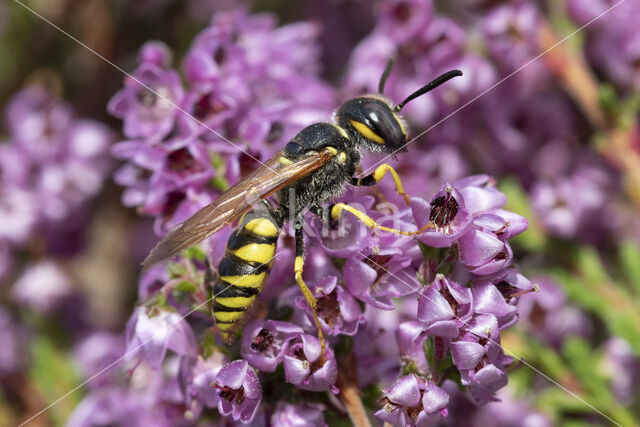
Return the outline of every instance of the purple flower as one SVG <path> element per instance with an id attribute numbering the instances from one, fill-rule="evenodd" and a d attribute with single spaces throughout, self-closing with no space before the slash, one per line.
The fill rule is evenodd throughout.
<path id="1" fill-rule="evenodd" d="M 535 183 L 531 191 L 532 204 L 537 216 L 549 232 L 561 238 L 571 238 L 579 234 L 582 238 L 594 236 L 591 240 L 603 240 L 597 235 L 602 233 L 603 225 L 608 221 L 601 219 L 608 213 L 601 208 L 608 203 L 613 186 L 611 176 L 604 168 L 597 165 L 583 164 L 574 171 L 568 175 L 557 176 L 553 179 L 541 179 Z"/>
<path id="2" fill-rule="evenodd" d="M 382 398 L 383 408 L 376 412 L 375 416 L 382 420 L 395 426 L 426 426 L 449 414 L 446 408 L 449 401 L 449 395 L 440 388 L 422 377 L 411 374 L 397 380 L 385 393 L 385 397 Z"/>
<path id="3" fill-rule="evenodd" d="M 454 363 L 462 375 L 473 375 L 473 373 L 466 374 L 466 371 L 475 370 L 483 359 L 484 357 L 488 363 L 493 363 L 501 350 L 496 340 L 499 340 L 499 330 L 496 317 L 489 314 L 478 314 L 465 325 L 465 333 L 456 340 L 450 344 L 451 348 L 451 353 Z"/>
<path id="4" fill-rule="evenodd" d="M 518 304 L 519 315 L 523 325 L 530 334 L 556 348 L 560 348 L 567 337 L 574 335 L 589 337 L 593 327 L 589 317 L 577 307 L 568 304 L 567 296 L 560 286 L 551 279 L 544 277 L 535 277 L 532 282 L 539 286 L 539 291 L 521 299 Z"/>
<path id="5" fill-rule="evenodd" d="M 150 311 L 141 306 L 133 314 L 127 324 L 126 331 L 127 348 L 126 353 L 128 359 L 141 352 L 152 368 L 159 368 L 165 357 L 167 348 L 179 354 L 193 357 L 197 356 L 197 343 L 192 329 L 183 317 L 178 313 L 161 309 L 154 309 Z"/>
<path id="6" fill-rule="evenodd" d="M 607 340 L 604 346 L 605 350 L 605 369 L 611 380 L 611 387 L 617 398 L 624 404 L 632 404 L 640 389 L 638 386 L 640 378 L 640 361 L 626 341 L 621 338 L 614 337 Z"/>
<path id="7" fill-rule="evenodd" d="M 34 195 L 26 191 L 19 188 L 4 188 L 0 200 L 0 238 L 6 239 L 16 245 L 23 245 L 28 240 L 35 228 L 39 220 L 38 213 L 38 209 L 39 203 Z"/>
<path id="8" fill-rule="evenodd" d="M 462 384 L 467 386 L 467 396 L 477 405 L 483 405 L 496 400 L 495 395 L 496 392 L 507 385 L 507 376 L 503 369 L 499 368 L 493 364 L 489 364 L 480 368 L 476 371 L 465 371 L 470 374 L 469 378 L 462 377 Z"/>
<path id="9" fill-rule="evenodd" d="M 495 8 L 484 18 L 483 27 L 483 34 L 492 57 L 500 66 L 505 74 L 520 68 L 533 59 L 539 52 L 538 32 L 540 19 L 538 11 L 534 5 L 527 3 L 508 4 Z M 523 73 L 517 76 L 518 82 L 526 86 L 530 86 L 537 83 L 539 85 L 541 79 L 548 75 L 544 62 L 535 61 L 522 69 Z"/>
<path id="10" fill-rule="evenodd" d="M 635 27 L 640 9 L 636 2 L 622 2 L 618 5 L 614 0 L 601 0 L 586 2 L 573 0 L 568 2 L 567 7 L 570 16 L 578 25 L 582 26 L 593 21 L 593 23 L 585 28 L 587 35 L 586 49 L 587 57 L 596 69 L 602 72 L 615 83 L 625 88 L 640 88 L 640 72 L 638 72 L 637 62 L 640 57 L 640 52 L 638 48 L 638 35 Z"/>
<path id="11" fill-rule="evenodd" d="M 64 138 L 67 127 L 72 123 L 73 115 L 69 105 L 57 99 L 42 86 L 31 86 L 15 95 L 9 103 L 6 112 L 7 121 L 10 132 L 16 143 L 29 154 L 27 155 L 39 161 L 47 161 L 63 154 L 65 146 Z"/>
<path id="12" fill-rule="evenodd" d="M 465 267 L 472 273 L 478 275 L 483 275 L 492 274 L 507 267 L 511 262 L 513 255 L 510 245 L 496 235 L 496 230 L 487 229 L 481 226 L 486 224 L 477 219 L 474 223 L 475 228 L 467 232 L 460 238 L 458 243 L 460 259 Z"/>
<path id="13" fill-rule="evenodd" d="M 330 335 L 336 335 L 340 334 L 353 335 L 358 331 L 358 325 L 364 321 L 362 311 L 355 298 L 346 290 L 341 286 L 337 285 L 338 278 L 335 276 L 328 276 L 315 283 L 311 288 L 317 302 L 316 310 L 324 332 Z M 307 318 L 309 321 L 309 326 L 312 326 L 312 319 L 311 310 L 303 297 L 296 298 L 296 306 L 307 313 Z"/>
<path id="14" fill-rule="evenodd" d="M 199 417 L 203 407 L 212 408 L 217 407 L 219 403 L 219 399 L 218 390 L 211 385 L 216 379 L 219 372 L 225 364 L 225 358 L 222 353 L 217 352 L 205 360 L 200 354 L 195 359 L 187 356 L 181 357 L 178 377 L 187 408 L 186 418 L 191 419 L 195 419 Z"/>
<path id="15" fill-rule="evenodd" d="M 430 0 L 425 1 L 417 0 L 393 0 L 382 3 L 381 15 L 379 19 L 379 31 L 385 34 L 391 35 L 395 41 L 400 43 L 407 42 L 423 33 L 425 28 L 429 26 L 433 13 L 433 6 Z"/>
<path id="16" fill-rule="evenodd" d="M 0 173 L 2 180 L 0 187 L 1 198 L 0 207 L 0 239 L 9 241 L 17 248 L 26 244 L 35 233 L 41 233 L 40 238 L 48 251 L 58 254 L 73 252 L 78 244 L 69 239 L 69 230 L 76 234 L 83 229 L 85 203 L 101 189 L 110 167 L 107 149 L 112 139 L 111 131 L 103 125 L 93 121 L 76 118 L 71 108 L 42 86 L 31 86 L 17 93 L 10 101 L 6 111 L 9 139 L 0 145 Z"/>
<path id="17" fill-rule="evenodd" d="M 337 378 L 337 365 L 333 350 L 327 344 L 324 364 L 320 359 L 321 349 L 319 340 L 314 336 L 303 334 L 296 338 L 291 344 L 284 357 L 284 365 L 286 381 L 303 390 L 318 391 L 329 390 L 336 391 L 334 384 Z"/>
<path id="18" fill-rule="evenodd" d="M 3 344 L 0 351 L 0 377 L 18 372 L 23 366 L 27 356 L 26 354 L 28 341 L 27 340 L 27 332 L 23 326 L 15 320 L 4 307 L 0 307 L 0 339 Z"/>
<path id="19" fill-rule="evenodd" d="M 425 334 L 453 338 L 457 337 L 459 333 L 459 329 L 463 327 L 463 322 L 469 321 L 474 311 L 472 294 L 470 289 L 460 285 L 450 280 L 439 274 L 431 285 L 426 287 L 420 295 L 419 300 L 417 314 L 417 319 L 422 322 Z"/>
<path id="20" fill-rule="evenodd" d="M 11 293 L 14 301 L 29 307 L 36 311 L 46 313 L 59 306 L 63 299 L 72 294 L 72 287 L 71 280 L 58 264 L 50 260 L 44 260 L 34 265 L 27 267 L 13 286 Z"/>
<path id="21" fill-rule="evenodd" d="M 307 426 L 314 427 L 324 427 L 327 425 L 325 422 L 322 408 L 308 404 L 291 404 L 283 402 L 279 402 L 277 407 L 271 418 L 271 423 L 273 426 L 292 427 L 303 427 Z"/>
<path id="22" fill-rule="evenodd" d="M 150 41 L 143 45 L 140 51 L 139 59 L 140 63 L 149 63 L 161 68 L 167 68 L 171 63 L 171 53 L 169 47 L 161 41 Z"/>
<path id="23" fill-rule="evenodd" d="M 420 198 L 412 198 L 411 201 L 413 216 L 417 227 L 420 228 L 431 222 L 434 226 L 418 237 L 419 240 L 428 245 L 434 247 L 446 247 L 450 246 L 464 234 L 471 224 L 471 217 L 469 212 L 466 208 L 465 200 L 457 188 L 446 183 L 433 197 L 428 203 L 424 200 Z"/>
<path id="24" fill-rule="evenodd" d="M 111 114 L 124 120 L 124 134 L 130 138 L 151 138 L 158 140 L 164 137 L 171 131 L 176 114 L 180 113 L 176 108 L 182 101 L 184 93 L 178 73 L 172 70 L 165 70 L 152 63 L 146 62 L 141 64 L 134 74 L 135 80 L 131 78 L 125 78 L 125 87 L 115 95 L 109 102 L 108 109 Z"/>
<path id="25" fill-rule="evenodd" d="M 356 257 L 348 258 L 343 269 L 345 282 L 350 293 L 360 300 L 375 307 L 388 310 L 394 309 L 395 305 L 393 298 L 408 295 L 416 292 L 421 285 L 417 278 L 414 270 L 412 275 L 409 266 L 410 261 L 398 252 L 396 256 L 390 254 L 396 251 L 387 252 L 383 250 L 377 255 L 370 255 L 362 260 Z"/>
<path id="26" fill-rule="evenodd" d="M 411 366 L 414 371 L 423 375 L 428 375 L 431 370 L 425 356 L 424 345 L 425 334 L 423 333 L 424 329 L 423 323 L 419 321 L 408 321 L 400 324 L 396 329 L 395 334 L 401 361 L 405 365 Z"/>
<path id="27" fill-rule="evenodd" d="M 259 382 L 254 372 L 250 368 L 247 362 L 243 360 L 236 360 L 224 366 L 219 372 L 213 385 L 218 390 L 217 393 L 219 397 L 218 406 L 218 410 L 222 416 L 226 416 L 231 415 L 234 420 L 247 424 L 252 422 L 257 412 L 258 406 L 262 399 L 262 393 Z"/>
<path id="28" fill-rule="evenodd" d="M 94 332 L 81 340 L 75 347 L 73 351 L 74 359 L 85 377 L 88 378 L 99 373 L 120 359 L 124 352 L 124 337 L 107 332 Z M 106 385 L 114 383 L 115 377 L 112 372 L 107 372 L 111 375 L 100 374 L 90 382 L 90 387 L 102 387 Z"/>
<path id="29" fill-rule="evenodd" d="M 259 370 L 266 372 L 274 372 L 279 364 L 282 362 L 285 354 L 289 348 L 290 342 L 296 337 L 303 334 L 303 330 L 301 327 L 285 322 L 269 320 L 264 321 L 256 320 L 246 325 L 243 329 L 241 352 L 242 357 Z"/>

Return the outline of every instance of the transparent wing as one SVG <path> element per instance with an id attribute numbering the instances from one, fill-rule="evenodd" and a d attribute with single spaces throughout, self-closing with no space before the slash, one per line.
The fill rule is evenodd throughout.
<path id="1" fill-rule="evenodd" d="M 158 262 L 173 256 L 203 240 L 232 222 L 251 209 L 257 203 L 318 169 L 328 162 L 334 154 L 327 149 L 317 152 L 310 152 L 291 164 L 285 166 L 279 161 L 282 152 L 278 153 L 235 185 L 230 188 L 209 205 L 205 206 L 184 222 L 176 226 L 165 235 L 156 245 L 142 263 L 143 270 Z"/>

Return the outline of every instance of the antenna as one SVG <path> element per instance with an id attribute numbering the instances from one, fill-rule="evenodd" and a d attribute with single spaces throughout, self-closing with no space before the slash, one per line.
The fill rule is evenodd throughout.
<path id="1" fill-rule="evenodd" d="M 459 70 L 451 70 L 441 75 L 432 81 L 416 91 L 410 95 L 404 100 L 393 108 L 394 111 L 397 112 L 401 111 L 404 106 L 409 102 L 416 98 L 421 96 L 456 76 L 461 76 L 464 74 Z"/>
<path id="2" fill-rule="evenodd" d="M 388 61 L 382 74 L 378 85 L 378 93 L 383 94 L 385 84 L 390 73 L 391 72 L 395 62 L 393 58 L 390 58 Z"/>

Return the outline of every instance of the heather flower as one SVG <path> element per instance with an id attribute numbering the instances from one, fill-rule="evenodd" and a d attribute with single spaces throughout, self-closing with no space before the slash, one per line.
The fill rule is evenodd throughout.
<path id="1" fill-rule="evenodd" d="M 265 321 L 260 321 L 256 320 L 248 324 L 243 328 L 243 332 L 241 352 L 242 357 L 253 366 L 262 371 L 267 372 L 273 372 L 282 361 L 293 339 L 303 334 L 303 329 L 296 325 L 286 322 L 269 320 Z"/>
<path id="2" fill-rule="evenodd" d="M 28 267 L 24 270 L 22 274 L 14 284 L 11 292 L 13 300 L 36 311 L 46 313 L 51 311 L 59 305 L 65 297 L 70 296 L 72 292 L 72 286 L 70 277 L 63 270 L 60 266 L 53 261 L 49 260 L 43 260 L 36 264 Z"/>
<path id="3" fill-rule="evenodd" d="M 540 18 L 536 6 L 529 3 L 523 2 L 519 4 L 506 4 L 495 8 L 486 15 L 483 20 L 483 35 L 492 58 L 497 62 L 504 73 L 510 73 L 522 67 L 539 54 L 538 39 L 538 31 Z M 540 83 L 540 80 L 548 75 L 545 65 L 542 61 L 534 61 L 522 70 L 516 78 L 526 88 Z"/>
<path id="4" fill-rule="evenodd" d="M 149 63 L 161 68 L 167 68 L 171 63 L 172 58 L 170 48 L 165 44 L 158 41 L 151 41 L 144 44 L 141 49 L 139 59 L 140 63 Z"/>
<path id="5" fill-rule="evenodd" d="M 10 101 L 6 109 L 6 119 L 9 131 L 17 146 L 21 147 L 29 156 L 37 161 L 45 162 L 63 155 L 66 145 L 64 139 L 65 131 L 74 119 L 70 106 L 66 103 L 57 99 L 42 86 L 31 86 L 16 94 Z"/>
<path id="6" fill-rule="evenodd" d="M 165 357 L 168 348 L 178 354 L 195 357 L 197 353 L 197 346 L 194 334 L 187 322 L 179 313 L 162 309 L 148 310 L 140 306 L 133 314 L 127 324 L 126 333 L 127 349 L 125 353 L 129 359 L 141 353 L 153 369 L 160 366 Z"/>
<path id="7" fill-rule="evenodd" d="M 500 329 L 505 329 L 517 321 L 518 310 L 514 301 L 517 297 L 511 296 L 515 288 L 504 279 L 500 279 L 489 281 L 478 281 L 472 289 L 475 312 L 478 313 L 490 314 L 496 317 L 500 325 Z M 530 287 L 525 291 L 530 291 Z"/>
<path id="8" fill-rule="evenodd" d="M 2 188 L 2 197 L 0 200 L 0 237 L 7 240 L 15 245 L 23 245 L 29 238 L 33 232 L 38 221 L 38 202 L 33 195 L 26 191 L 19 188 L 9 188 Z"/>
<path id="9" fill-rule="evenodd" d="M 242 360 L 236 360 L 224 366 L 218 373 L 212 387 L 217 388 L 218 402 L 218 410 L 222 416 L 230 415 L 236 421 L 240 421 L 243 423 L 251 423 L 256 415 L 259 403 L 262 399 L 262 393 L 259 382 L 255 374 L 246 361 Z"/>
<path id="10" fill-rule="evenodd" d="M 225 358 L 222 353 L 217 352 L 206 359 L 200 355 L 195 358 L 187 356 L 181 357 L 178 378 L 182 392 L 184 396 L 184 402 L 187 408 L 185 414 L 185 418 L 190 419 L 196 419 L 200 414 L 204 407 L 210 408 L 214 408 L 218 406 L 220 398 L 217 389 L 211 385 L 216 379 L 218 374 L 225 364 Z"/>
<path id="11" fill-rule="evenodd" d="M 496 235 L 496 230 L 486 229 L 478 225 L 476 220 L 473 225 L 477 227 L 471 230 L 461 237 L 458 243 L 460 259 L 465 267 L 472 273 L 478 275 L 483 275 L 492 274 L 507 267 L 511 262 L 513 255 L 510 245 Z"/>
<path id="12" fill-rule="evenodd" d="M 537 216 L 549 232 L 561 238 L 574 238 L 579 232 L 582 237 L 592 236 L 596 239 L 601 240 L 597 234 L 607 225 L 607 221 L 601 221 L 603 213 L 602 207 L 608 203 L 611 191 L 613 187 L 610 175 L 604 168 L 584 163 L 567 176 L 558 176 L 551 179 L 542 178 L 535 183 L 531 191 L 531 198 L 533 207 Z"/>
<path id="13" fill-rule="evenodd" d="M 446 247 L 450 246 L 464 234 L 471 225 L 471 216 L 465 205 L 465 200 L 460 192 L 454 187 L 449 184 L 445 184 L 432 198 L 428 203 L 424 200 L 420 198 L 411 198 L 412 213 L 417 227 L 422 228 L 431 221 L 433 227 L 427 230 L 422 234 L 418 236 L 419 240 L 428 245 L 434 247 Z"/>
<path id="14" fill-rule="evenodd" d="M 360 307 L 354 297 L 346 290 L 337 284 L 338 280 L 337 276 L 328 276 L 315 284 L 311 289 L 317 301 L 317 305 L 316 309 L 324 332 L 330 335 L 336 335 L 340 334 L 353 335 L 358 331 L 358 325 L 364 321 Z M 310 326 L 313 321 L 310 308 L 303 297 L 296 298 L 296 306 L 307 313 L 307 317 Z"/>
<path id="15" fill-rule="evenodd" d="M 567 297 L 562 288 L 551 279 L 544 277 L 537 277 L 532 280 L 539 287 L 539 291 L 522 299 L 518 304 L 519 315 L 523 325 L 530 334 L 554 347 L 560 348 L 567 337 L 574 335 L 586 337 L 590 335 L 593 326 L 588 316 L 575 306 L 568 304 Z"/>
<path id="16" fill-rule="evenodd" d="M 184 412 L 178 400 L 180 394 L 176 383 L 177 363 L 168 363 L 165 370 L 153 370 L 143 363 L 138 366 L 129 379 L 129 384 L 124 387 L 115 384 L 91 390 L 74 410 L 66 423 L 70 426 L 102 425 L 106 424 L 127 425 L 132 424 L 137 425 L 172 426 L 185 424 Z"/>
<path id="17" fill-rule="evenodd" d="M 496 400 L 495 395 L 497 391 L 506 386 L 508 381 L 507 376 L 504 370 L 494 364 L 489 364 L 479 368 L 477 371 L 466 371 L 470 377 L 462 377 L 462 384 L 467 387 L 467 395 L 469 399 L 477 405 L 483 405 Z"/>
<path id="18" fill-rule="evenodd" d="M 73 352 L 74 360 L 85 378 L 89 378 L 99 373 L 119 361 L 124 352 L 124 338 L 120 335 L 113 334 L 105 331 L 99 331 L 91 333 L 80 340 L 74 347 Z M 113 372 L 105 372 L 104 375 L 97 375 L 90 383 L 91 387 L 103 387 L 114 382 L 114 377 Z"/>
<path id="19" fill-rule="evenodd" d="M 420 294 L 417 313 L 417 319 L 422 322 L 425 334 L 453 338 L 457 337 L 464 323 L 470 320 L 474 312 L 472 293 L 470 289 L 460 285 L 448 279 L 441 275 L 437 275 L 433 283 L 425 288 Z"/>
<path id="20" fill-rule="evenodd" d="M 386 422 L 396 426 L 426 426 L 449 414 L 446 408 L 449 401 L 449 395 L 434 384 L 422 377 L 411 374 L 397 380 L 386 392 L 381 401 L 383 408 L 376 412 L 375 416 Z"/>
<path id="21" fill-rule="evenodd" d="M 3 344 L 0 348 L 0 378 L 13 374 L 19 371 L 24 367 L 24 363 L 26 359 L 27 343 L 27 331 L 10 313 L 5 307 L 0 307 L 0 339 Z"/>
<path id="22" fill-rule="evenodd" d="M 583 26 L 593 21 L 590 25 L 586 26 L 587 38 L 585 45 L 587 57 L 596 69 L 602 72 L 615 83 L 625 88 L 633 88 L 637 90 L 640 86 L 640 74 L 637 67 L 637 62 L 640 57 L 640 52 L 638 48 L 638 37 L 635 26 L 640 9 L 636 2 L 621 2 L 618 6 L 614 0 L 601 0 L 589 2 L 583 2 L 572 0 L 567 3 L 567 8 L 569 15 L 577 25 Z M 617 7 L 607 11 L 615 5 Z"/>
<path id="23" fill-rule="evenodd" d="M 638 379 L 640 379 L 640 361 L 626 341 L 622 338 L 614 337 L 607 340 L 604 346 L 605 351 L 604 368 L 611 380 L 611 387 L 616 396 L 623 404 L 627 405 L 632 403 L 639 390 L 638 385 Z"/>
<path id="24" fill-rule="evenodd" d="M 352 215 L 348 215 L 343 213 L 340 219 L 339 228 L 331 227 L 330 225 L 323 222 L 318 218 L 314 218 L 310 223 L 312 235 L 322 237 L 320 241 L 325 254 L 331 256 L 343 258 L 349 258 L 355 254 L 368 248 L 375 245 L 376 241 L 370 230 L 362 225 L 360 221 Z M 351 189 L 336 201 L 339 202 L 347 202 L 356 209 L 366 212 L 376 221 L 380 213 L 374 210 L 375 202 L 375 198 L 369 195 L 360 195 Z"/>
<path id="25" fill-rule="evenodd" d="M 347 259 L 343 268 L 344 280 L 350 293 L 358 299 L 368 304 L 381 309 L 390 310 L 394 309 L 395 305 L 393 298 L 413 294 L 422 286 L 416 276 L 416 270 L 411 267 L 412 258 L 405 255 L 401 248 L 380 249 L 377 253 L 366 254 L 361 252 L 357 255 Z"/>
<path id="26" fill-rule="evenodd" d="M 109 103 L 109 112 L 124 120 L 124 132 L 129 140 L 114 146 L 114 155 L 127 161 L 115 176 L 117 182 L 126 187 L 122 200 L 126 205 L 141 207 L 143 212 L 156 218 L 155 228 L 159 235 L 174 224 L 184 220 L 199 208 L 211 202 L 218 191 L 238 180 L 257 165 L 256 159 L 263 162 L 278 149 L 280 144 L 311 122 L 327 119 L 334 104 L 332 91 L 316 77 L 317 69 L 315 65 L 317 28 L 311 24 L 293 24 L 276 29 L 274 17 L 268 14 L 249 15 L 241 10 L 215 14 L 210 26 L 196 37 L 182 63 L 187 85 L 184 89 L 175 71 L 167 68 L 168 54 L 164 46 L 153 43 L 144 46 L 140 55 L 141 64 L 135 74 L 138 79 L 183 110 L 179 111 L 168 102 L 133 81 L 125 81 L 125 86 Z"/>
<path id="27" fill-rule="evenodd" d="M 431 370 L 426 359 L 423 345 L 425 337 L 423 324 L 419 321 L 407 321 L 398 325 L 395 334 L 401 361 L 404 365 L 411 366 L 414 371 L 423 375 L 427 375 Z"/>
<path id="28" fill-rule="evenodd" d="M 499 338 L 499 330 L 496 317 L 490 314 L 478 314 L 466 324 L 464 333 L 455 341 L 450 344 L 453 361 L 463 376 L 468 375 L 474 376 L 472 372 L 468 374 L 464 371 L 474 370 L 484 357 L 489 364 L 494 362 L 500 350 L 500 348 L 496 342 Z"/>
<path id="29" fill-rule="evenodd" d="M 110 130 L 103 125 L 93 121 L 77 118 L 70 107 L 42 86 L 31 86 L 19 92 L 10 100 L 6 110 L 6 117 L 9 139 L 0 145 L 0 172 L 2 176 L 0 212 L 0 240 L 9 240 L 12 249 L 24 246 L 37 232 L 42 234 L 48 251 L 65 253 L 72 252 L 73 243 L 61 231 L 66 227 L 76 230 L 81 229 L 81 217 L 87 200 L 98 193 L 109 170 L 109 160 L 106 155 L 112 136 Z M 75 223 L 72 228 L 66 223 Z"/>
<path id="30" fill-rule="evenodd" d="M 157 141 L 169 134 L 173 127 L 175 116 L 180 113 L 176 106 L 181 104 L 184 92 L 178 73 L 172 70 L 165 70 L 152 63 L 146 62 L 141 64 L 134 74 L 135 79 L 127 77 L 125 81 L 125 88 L 121 89 L 109 102 L 108 109 L 109 113 L 124 120 L 124 135 L 130 138 L 151 138 Z"/>
<path id="31" fill-rule="evenodd" d="M 403 300 L 402 305 L 393 310 L 382 310 L 368 304 L 365 313 L 365 322 L 354 337 L 354 344 L 353 351 L 357 361 L 357 376 L 360 387 L 372 384 L 391 384 L 397 377 L 398 370 L 401 366 L 397 357 L 400 350 L 394 339 L 394 333 L 400 322 L 411 317 L 403 315 L 403 308 L 407 301 Z"/>
<path id="32" fill-rule="evenodd" d="M 313 427 L 324 427 L 327 425 L 324 419 L 323 410 L 319 407 L 308 404 L 293 404 L 280 402 L 277 407 L 271 418 L 271 424 L 275 426 L 292 427 L 304 427 L 308 426 Z"/>
<path id="33" fill-rule="evenodd" d="M 395 41 L 400 43 L 409 41 L 423 32 L 425 27 L 429 25 L 433 14 L 433 5 L 431 1 L 409 0 L 392 0 L 394 1 L 383 2 L 378 23 L 379 27 L 379 31 L 385 34 L 393 35 Z"/>
<path id="34" fill-rule="evenodd" d="M 327 390 L 335 391 L 335 382 L 337 378 L 337 365 L 334 354 L 333 349 L 327 345 L 324 363 L 320 360 L 321 349 L 319 340 L 314 336 L 303 334 L 296 338 L 291 344 L 284 357 L 284 367 L 286 380 L 302 390 L 318 391 Z"/>

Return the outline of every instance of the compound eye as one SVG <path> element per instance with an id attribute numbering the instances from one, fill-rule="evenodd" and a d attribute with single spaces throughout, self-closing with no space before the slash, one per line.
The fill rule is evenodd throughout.
<path id="1" fill-rule="evenodd" d="M 379 101 L 375 100 L 373 102 L 369 102 L 362 107 L 364 115 L 373 126 L 372 132 L 380 137 L 384 141 L 381 143 L 387 143 L 391 145 L 399 145 L 404 142 L 405 136 L 402 128 L 398 120 L 394 115 L 391 109 L 385 104 Z"/>

